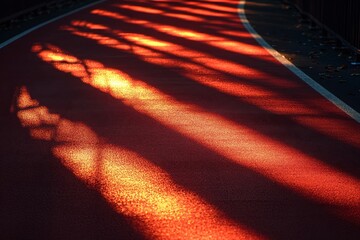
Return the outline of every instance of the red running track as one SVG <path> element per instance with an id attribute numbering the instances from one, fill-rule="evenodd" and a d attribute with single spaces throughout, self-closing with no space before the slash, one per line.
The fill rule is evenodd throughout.
<path id="1" fill-rule="evenodd" d="M 19 88 L 14 107 L 18 117 L 3 127 L 2 150 L 2 222 L 1 237 L 12 239 L 356 239 L 360 233 L 360 137 L 360 125 L 301 81 L 260 46 L 244 28 L 238 16 L 238 0 L 219 1 L 211 0 L 192 1 L 168 0 L 140 1 L 113 1 L 98 4 L 37 30 L 2 49 L 0 57 L 2 81 L 14 82 Z"/>

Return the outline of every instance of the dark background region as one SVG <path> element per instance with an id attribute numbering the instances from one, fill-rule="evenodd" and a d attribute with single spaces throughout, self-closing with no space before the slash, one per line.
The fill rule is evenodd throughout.
<path id="1" fill-rule="evenodd" d="M 336 46 L 336 40 L 321 37 L 321 29 L 316 27 L 312 27 L 310 22 L 304 21 L 299 11 L 292 5 L 285 4 L 282 0 L 248 0 L 246 6 L 246 15 L 251 24 L 255 29 L 271 46 L 282 54 L 305 73 L 358 112 L 360 111 L 360 66 L 353 66 L 350 62 L 356 61 L 355 56 L 350 49 Z"/>
<path id="2" fill-rule="evenodd" d="M 81 7 L 93 2 L 97 2 L 93 0 L 23 0 L 5 0 L 1 1 L 0 14 L 0 43 L 4 42 L 14 36 L 25 31 L 30 28 L 37 25 L 73 10 Z"/>

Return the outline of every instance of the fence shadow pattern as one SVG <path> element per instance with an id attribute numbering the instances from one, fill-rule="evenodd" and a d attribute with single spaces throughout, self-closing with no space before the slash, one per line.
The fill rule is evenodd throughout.
<path id="1" fill-rule="evenodd" d="M 29 36 L 31 44 L 15 43 L 5 51 L 23 50 L 28 54 L 21 61 L 32 63 L 31 67 L 24 64 L 25 72 L 16 72 L 9 66 L 8 75 L 20 79 L 22 84 L 17 100 L 18 131 L 28 131 L 27 143 L 17 148 L 28 154 L 44 152 L 38 160 L 43 169 L 51 173 L 35 177 L 48 182 L 37 191 L 51 191 L 52 195 L 44 200 L 47 205 L 34 217 L 30 210 L 28 214 L 39 221 L 38 230 L 49 216 L 52 220 L 44 231 L 27 229 L 21 233 L 35 238 L 70 239 L 81 237 L 92 239 L 336 239 L 346 236 L 351 240 L 359 236 L 360 210 L 359 156 L 360 152 L 359 125 L 311 90 L 276 61 L 246 32 L 237 16 L 237 0 L 221 1 L 212 0 L 190 1 L 110 1 L 66 19 L 56 26 L 56 37 L 47 34 L 51 27 L 38 31 L 38 36 Z M 38 194 L 31 193 L 27 204 L 38 203 Z M 7 224 L 33 226 L 16 220 Z M 17 156 L 18 152 L 7 150 L 10 155 Z M 28 194 L 28 189 L 16 194 Z"/>

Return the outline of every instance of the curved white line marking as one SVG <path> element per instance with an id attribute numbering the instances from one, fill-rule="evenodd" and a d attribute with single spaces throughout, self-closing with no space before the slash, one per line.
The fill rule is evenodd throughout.
<path id="1" fill-rule="evenodd" d="M 241 21 L 247 30 L 259 44 L 265 48 L 270 54 L 307 84 L 347 114 L 357 122 L 360 123 L 360 114 L 333 94 L 323 87 L 297 67 L 285 58 L 277 51 L 268 44 L 254 29 L 249 22 L 246 16 L 245 12 L 245 8 L 246 0 L 240 0 L 238 7 L 238 15 Z"/>
<path id="2" fill-rule="evenodd" d="M 106 0 L 101 0 L 89 4 L 82 7 L 66 13 L 44 22 L 31 28 L 26 30 L 23 32 L 16 35 L 5 41 L 0 44 L 0 49 L 8 45 L 26 35 L 48 24 L 60 19 L 77 12 L 82 10 L 100 3 L 105 1 Z"/>

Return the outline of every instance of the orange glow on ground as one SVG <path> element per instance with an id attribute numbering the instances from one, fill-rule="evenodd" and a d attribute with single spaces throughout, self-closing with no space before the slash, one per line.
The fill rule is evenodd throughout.
<path id="1" fill-rule="evenodd" d="M 224 30 L 220 30 L 219 32 L 225 35 L 236 37 L 247 39 L 250 38 L 250 39 L 254 38 L 247 32 L 241 31 L 236 31 Z"/>
<path id="2" fill-rule="evenodd" d="M 72 25 L 78 27 L 83 27 L 94 30 L 108 30 L 109 28 L 103 25 L 93 23 L 86 21 L 82 21 L 76 20 L 78 21 L 72 21 Z"/>
<path id="3" fill-rule="evenodd" d="M 127 34 L 126 37 L 127 40 L 134 42 L 140 45 L 154 47 L 159 47 L 161 48 L 166 47 L 172 45 L 171 43 L 159 40 L 142 34 Z"/>
<path id="4" fill-rule="evenodd" d="M 276 79 L 249 67 L 223 60 L 215 59 L 209 55 L 184 48 L 173 43 L 162 41 L 140 34 L 128 34 L 115 32 L 120 36 L 125 39 L 136 44 L 136 47 L 132 47 L 134 53 L 136 53 L 146 61 L 162 66 L 177 66 L 183 69 L 182 74 L 202 84 L 216 89 L 224 93 L 239 97 L 243 100 L 265 110 L 276 114 L 289 116 L 298 123 L 305 126 L 313 128 L 325 134 L 335 138 L 340 139 L 356 147 L 360 147 L 360 138 L 353 134 L 347 134 L 357 123 L 349 124 L 343 117 L 337 118 L 333 112 L 324 112 L 321 105 L 317 106 L 307 100 L 296 101 L 280 96 L 273 91 L 257 85 L 252 82 L 235 82 L 224 79 L 212 79 L 209 75 L 205 77 L 195 72 L 207 72 L 207 74 L 215 74 L 218 72 L 226 72 L 239 76 L 239 78 L 260 79 L 271 79 L 271 84 L 282 89 L 286 88 L 290 91 L 301 92 L 304 85 L 293 83 L 285 79 Z M 69 29 L 73 34 L 96 40 L 100 43 L 118 49 L 129 49 L 129 45 L 122 43 L 117 40 L 96 34 L 83 33 L 73 28 Z M 168 25 L 157 25 L 157 30 L 187 38 L 191 36 L 200 40 L 211 39 L 209 36 L 183 29 L 175 28 Z M 260 47 L 249 48 L 241 43 L 230 42 L 233 49 L 244 54 L 251 52 L 261 51 L 260 55 L 266 56 L 264 49 L 260 50 Z M 161 57 L 166 58 L 166 53 L 172 54 L 186 59 L 180 64 L 170 60 L 164 61 Z M 210 45 L 222 44 L 226 44 L 226 41 L 212 41 Z M 328 128 L 335 123 L 342 127 L 335 128 Z M 194 62 L 192 65 L 186 62 L 187 59 Z M 151 55 L 160 57 L 158 58 L 147 58 Z M 193 56 L 198 56 L 195 58 L 190 58 Z M 304 104 L 304 102 L 309 102 L 309 104 Z M 148 50 L 146 47 L 152 47 Z M 264 82 L 269 80 L 260 80 Z"/>
<path id="5" fill-rule="evenodd" d="M 204 19 L 199 17 L 189 15 L 185 14 L 173 13 L 163 13 L 164 16 L 171 17 L 175 18 L 180 19 L 196 22 L 200 22 L 205 20 Z"/>
<path id="6" fill-rule="evenodd" d="M 200 16 L 215 17 L 231 17 L 235 16 L 233 14 L 217 12 L 209 10 L 192 8 L 191 6 L 187 7 L 173 6 L 171 8 L 172 10 L 181 11 L 185 13 L 189 13 L 196 16 Z M 119 5 L 121 9 L 122 6 L 123 5 Z"/>
<path id="7" fill-rule="evenodd" d="M 217 153 L 239 164 L 258 172 L 282 185 L 292 189 L 302 195 L 322 203 L 338 206 L 342 215 L 348 218 L 349 209 L 359 212 L 360 204 L 360 185 L 359 181 L 295 149 L 246 127 L 236 124 L 217 115 L 212 114 L 198 107 L 180 102 L 143 82 L 135 79 L 117 69 L 107 68 L 100 63 L 88 60 L 73 62 L 75 57 L 69 55 L 69 63 L 63 57 L 68 55 L 60 52 L 56 53 L 48 49 L 43 49 L 37 52 L 40 58 L 53 65 L 57 69 L 68 72 L 76 76 L 86 68 L 88 76 L 80 79 L 98 89 L 108 93 L 134 109 L 156 120 L 166 126 L 175 130 Z M 90 66 L 87 62 L 95 62 L 96 68 Z M 78 66 L 80 63 L 85 65 L 73 69 L 70 65 Z M 355 221 L 360 221 L 357 215 Z"/>
<path id="8" fill-rule="evenodd" d="M 105 10 L 100 9 L 99 9 L 92 10 L 91 14 L 96 14 L 102 16 L 104 16 L 116 19 L 125 19 L 128 17 L 118 14 L 118 13 Z"/>
<path id="9" fill-rule="evenodd" d="M 74 34 L 75 35 L 91 39 L 96 41 L 100 44 L 108 46 L 110 46 L 113 48 L 123 50 L 130 50 L 131 48 L 128 44 L 122 43 L 120 41 L 113 38 L 103 36 L 103 35 L 95 33 L 88 33 L 79 31 L 75 31 L 76 29 L 72 27 L 67 26 L 62 28 L 63 30 L 72 31 Z"/>
<path id="10" fill-rule="evenodd" d="M 59 116 L 55 114 L 51 114 L 46 107 L 40 106 L 38 101 L 32 99 L 26 88 L 20 88 L 21 93 L 18 98 L 17 103 L 17 107 L 20 109 L 29 109 L 29 111 L 22 111 L 18 113 L 19 118 L 23 119 L 22 124 L 27 127 L 31 127 L 33 132 L 30 134 L 35 135 L 43 135 L 48 129 L 37 129 L 41 124 L 52 125 L 56 124 L 59 120 Z M 57 59 L 59 58 L 54 57 Z"/>
<path id="11" fill-rule="evenodd" d="M 202 8 L 206 8 L 211 11 L 218 12 L 236 13 L 236 9 L 234 8 L 222 6 L 218 4 L 204 3 L 199 4 L 199 2 L 193 1 L 186 1 L 186 5 L 191 5 L 189 6 L 197 7 L 198 6 Z"/>
<path id="12" fill-rule="evenodd" d="M 265 49 L 261 47 L 256 45 L 252 45 L 240 42 L 236 42 L 222 37 L 214 36 L 209 34 L 203 33 L 198 32 L 187 29 L 164 24 L 159 24 L 147 22 L 142 22 L 145 26 L 170 35 L 179 37 L 191 40 L 200 41 L 212 46 L 225 50 L 246 55 L 256 55 L 257 57 L 264 56 L 269 56 Z M 123 20 L 130 23 L 134 23 L 134 19 L 129 19 L 124 16 L 117 13 L 107 11 L 97 10 L 92 12 L 94 14 L 110 17 Z"/>
<path id="13" fill-rule="evenodd" d="M 159 14 L 163 13 L 163 11 L 153 8 L 139 6 L 129 5 L 121 5 L 121 8 L 131 10 L 138 12 L 154 14 Z M 117 6 L 119 6 L 118 4 Z"/>
<path id="14" fill-rule="evenodd" d="M 52 153 L 61 160 L 62 164 L 72 171 L 78 178 L 85 182 L 92 188 L 98 190 L 107 201 L 113 206 L 114 210 L 130 219 L 136 229 L 140 230 L 150 239 L 262 239 L 266 239 L 257 234 L 227 219 L 223 214 L 194 194 L 176 185 L 168 174 L 158 167 L 139 155 L 122 147 L 108 144 L 86 125 L 79 122 L 73 122 L 57 115 L 51 114 L 49 110 L 31 98 L 26 89 L 22 88 L 19 98 L 19 111 L 18 116 L 23 125 L 29 128 L 31 133 L 42 132 L 50 133 L 44 138 L 44 134 L 31 134 L 32 138 L 52 141 Z M 124 92 L 124 95 L 131 98 L 131 93 Z M 34 123 L 34 118 L 39 120 Z M 121 88 L 127 88 L 123 84 Z"/>

